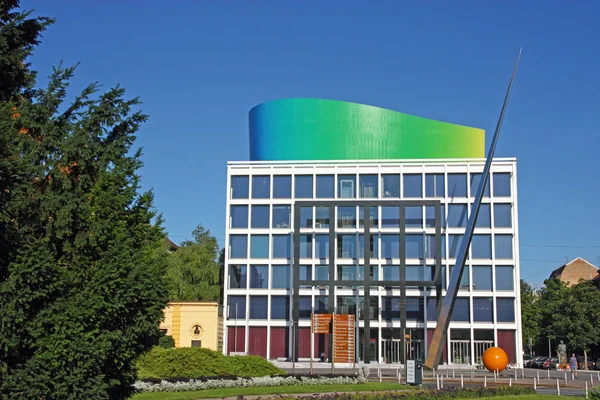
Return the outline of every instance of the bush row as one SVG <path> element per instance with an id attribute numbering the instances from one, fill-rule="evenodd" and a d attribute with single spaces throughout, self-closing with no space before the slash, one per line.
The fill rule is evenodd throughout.
<path id="1" fill-rule="evenodd" d="M 332 377 L 284 376 L 267 376 L 263 377 L 226 379 L 192 379 L 185 381 L 174 381 L 162 380 L 158 382 L 142 381 L 137 381 L 134 385 L 135 389 L 140 392 L 170 392 L 193 391 L 212 389 L 255 387 L 274 387 L 278 386 L 311 385 L 337 385 L 366 383 L 365 379 L 361 377 L 339 376 Z"/>
<path id="2" fill-rule="evenodd" d="M 237 380 L 241 377 L 233 375 L 223 375 L 219 376 L 212 376 L 190 377 L 187 376 L 183 377 L 155 378 L 150 378 L 138 379 L 139 382 L 149 383 L 156 384 L 160 383 L 164 381 L 171 383 L 182 382 L 188 382 L 192 380 L 205 382 L 213 380 Z M 290 377 L 295 379 L 300 380 L 304 378 L 335 378 L 346 377 L 349 375 L 341 374 L 315 374 L 311 375 L 307 374 L 298 374 L 292 375 L 283 374 L 279 375 L 271 375 L 271 377 Z"/>
<path id="3" fill-rule="evenodd" d="M 277 375 L 285 375 L 285 371 L 278 368 L 263 358 L 256 356 L 225 356 L 221 353 L 203 348 L 175 348 L 167 349 L 156 347 L 149 352 L 140 357 L 137 364 L 138 372 L 138 379 L 142 380 L 151 378 L 160 379 L 179 377 L 217 377 L 221 376 L 254 377 Z"/>

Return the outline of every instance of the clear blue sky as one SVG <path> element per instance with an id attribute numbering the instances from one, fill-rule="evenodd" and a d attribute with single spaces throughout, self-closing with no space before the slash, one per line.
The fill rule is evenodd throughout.
<path id="1" fill-rule="evenodd" d="M 98 81 L 108 87 L 120 83 L 133 96 L 140 96 L 150 119 L 140 132 L 137 144 L 144 147 L 143 186 L 155 190 L 157 208 L 165 215 L 168 234 L 176 243 L 185 239 L 199 222 L 207 226 L 222 243 L 224 235 L 226 161 L 248 159 L 248 110 L 263 101 L 287 97 L 320 97 L 370 104 L 420 116 L 483 128 L 491 138 L 517 51 L 523 45 L 524 52 L 496 155 L 518 158 L 519 211 L 522 277 L 532 283 L 541 282 L 566 259 L 581 256 L 597 265 L 600 258 L 600 130 L 600 77 L 599 25 L 600 3 L 596 1 L 329 1 L 241 1 L 120 1 L 22 0 L 22 7 L 57 19 L 33 57 L 33 65 L 45 78 L 53 65 L 81 63 L 72 84 L 73 94 L 91 81 Z"/>

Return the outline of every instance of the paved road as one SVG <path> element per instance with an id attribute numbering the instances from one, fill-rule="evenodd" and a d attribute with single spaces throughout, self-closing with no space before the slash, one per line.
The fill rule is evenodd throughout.
<path id="1" fill-rule="evenodd" d="M 453 386 L 457 387 L 461 385 L 461 374 L 463 386 L 473 386 L 520 385 L 535 386 L 538 393 L 551 394 L 558 394 L 559 389 L 561 395 L 570 396 L 580 396 L 585 397 L 586 390 L 600 388 L 600 371 L 579 371 L 577 380 L 573 374 L 562 371 L 532 369 L 504 370 L 496 376 L 491 372 L 466 368 L 442 368 L 435 371 L 424 370 L 423 385 L 430 388 L 437 388 L 438 382 L 445 387 Z M 369 381 L 384 381 L 397 380 L 400 373 L 400 381 L 404 383 L 403 369 L 397 366 L 370 364 L 369 369 Z M 297 363 L 294 367 L 291 362 L 279 366 L 291 373 L 302 374 L 308 374 L 310 370 L 308 363 Z M 357 364 L 355 368 L 349 365 L 343 368 L 335 367 L 335 374 L 356 375 L 362 366 Z M 313 363 L 313 374 L 324 374 L 331 373 L 331 364 Z"/>

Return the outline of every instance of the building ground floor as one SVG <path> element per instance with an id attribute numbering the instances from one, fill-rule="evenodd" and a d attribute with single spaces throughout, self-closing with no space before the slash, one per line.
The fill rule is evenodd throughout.
<path id="1" fill-rule="evenodd" d="M 520 336 L 516 326 L 496 327 L 462 326 L 450 326 L 440 364 L 459 364 L 478 365 L 485 350 L 493 346 L 501 347 L 507 352 L 510 363 L 521 363 Z M 242 353 L 256 355 L 273 360 L 291 359 L 294 346 L 291 325 L 283 326 L 265 326 L 242 324 L 227 325 L 225 332 L 226 354 Z M 405 352 L 407 358 L 425 359 L 428 346 L 433 336 L 434 326 L 410 326 L 406 328 L 404 338 L 400 326 L 374 326 L 371 322 L 369 345 L 370 360 L 375 363 L 402 364 Z M 310 360 L 312 347 L 313 361 L 330 361 L 331 355 L 329 334 L 311 334 L 310 326 L 299 326 L 297 360 Z M 356 362 L 363 362 L 365 329 L 361 322 L 360 326 L 356 328 Z"/>

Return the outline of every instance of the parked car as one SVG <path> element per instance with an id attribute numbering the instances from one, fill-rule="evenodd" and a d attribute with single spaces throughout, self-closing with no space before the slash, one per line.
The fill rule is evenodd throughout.
<path id="1" fill-rule="evenodd" d="M 558 357 L 552 357 L 551 359 L 547 358 L 544 362 L 542 366 L 542 369 L 554 369 L 557 367 L 558 361 L 559 363 Z"/>
<path id="2" fill-rule="evenodd" d="M 587 365 L 588 369 L 595 369 L 596 367 L 596 362 L 591 358 L 593 357 L 588 356 L 587 359 Z M 579 356 L 577 357 L 578 365 L 578 369 L 584 369 L 585 367 L 585 359 L 583 356 Z"/>
<path id="3" fill-rule="evenodd" d="M 600 370 L 600 358 L 596 360 L 595 364 L 595 368 L 596 370 Z"/>
<path id="4" fill-rule="evenodd" d="M 536 361 L 542 357 L 543 356 L 535 356 L 529 360 L 525 365 L 526 367 L 530 368 L 534 368 L 535 366 Z"/>
<path id="5" fill-rule="evenodd" d="M 545 356 L 541 356 L 538 360 L 536 360 L 534 364 L 534 368 L 542 369 L 544 362 L 550 357 Z"/>

